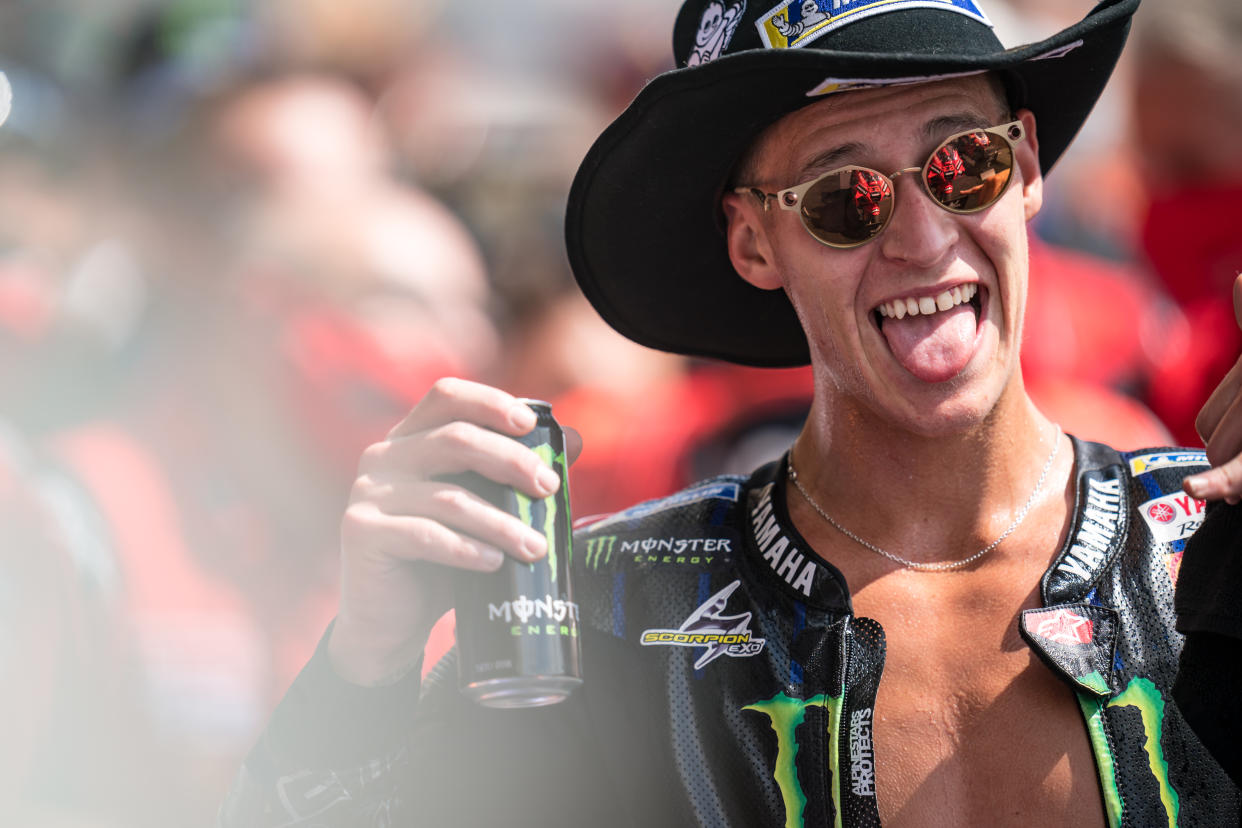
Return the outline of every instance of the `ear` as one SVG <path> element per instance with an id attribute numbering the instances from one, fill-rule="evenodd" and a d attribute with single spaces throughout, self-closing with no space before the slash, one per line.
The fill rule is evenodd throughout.
<path id="1" fill-rule="evenodd" d="M 1022 122 L 1025 133 L 1025 139 L 1017 145 L 1015 154 L 1017 163 L 1021 173 L 1023 196 L 1025 208 L 1025 217 L 1028 222 L 1034 218 L 1042 206 L 1042 185 L 1043 181 L 1039 161 L 1039 147 L 1034 114 L 1028 109 L 1022 109 L 1017 113 L 1018 119 Z"/>
<path id="2" fill-rule="evenodd" d="M 783 286 L 775 261 L 766 223 L 767 214 L 758 198 L 751 193 L 726 193 L 721 200 L 726 222 L 726 235 L 730 259 L 737 272 L 747 282 L 761 289 L 774 290 Z"/>

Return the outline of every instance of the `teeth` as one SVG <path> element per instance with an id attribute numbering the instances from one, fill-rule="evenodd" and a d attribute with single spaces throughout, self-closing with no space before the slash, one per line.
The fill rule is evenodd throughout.
<path id="1" fill-rule="evenodd" d="M 907 316 L 926 315 L 941 311 L 945 311 L 970 300 L 977 294 L 977 284 L 968 284 L 954 287 L 934 297 L 906 298 L 884 303 L 877 308 L 882 317 L 901 319 Z"/>

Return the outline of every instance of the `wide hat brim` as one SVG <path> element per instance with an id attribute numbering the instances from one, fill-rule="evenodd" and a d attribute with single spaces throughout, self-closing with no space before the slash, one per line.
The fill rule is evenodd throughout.
<path id="1" fill-rule="evenodd" d="M 596 141 L 580 166 L 570 192 L 566 221 L 567 252 L 576 280 L 589 301 L 612 327 L 635 342 L 660 350 L 757 366 L 794 366 L 809 363 L 808 346 L 797 317 L 783 291 L 755 288 L 738 277 L 729 259 L 720 221 L 719 197 L 738 158 L 760 131 L 787 113 L 821 99 L 807 94 L 829 78 L 908 79 L 997 70 L 1017 80 L 1021 106 L 1033 111 L 1037 123 L 1041 169 L 1046 174 L 1069 145 L 1101 93 L 1120 54 L 1138 0 L 1104 0 L 1079 23 L 1040 42 L 981 54 L 839 51 L 818 48 L 745 50 L 700 65 L 674 70 L 654 78 Z"/>

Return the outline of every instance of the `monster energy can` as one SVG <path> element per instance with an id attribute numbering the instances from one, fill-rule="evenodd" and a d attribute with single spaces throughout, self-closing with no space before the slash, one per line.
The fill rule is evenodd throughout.
<path id="1" fill-rule="evenodd" d="M 540 706 L 562 701 L 581 682 L 578 607 L 574 600 L 568 573 L 572 539 L 564 435 L 547 402 L 523 400 L 538 416 L 534 431 L 515 439 L 531 448 L 560 475 L 561 485 L 552 496 L 537 501 L 513 489 L 472 474 L 457 482 L 546 535 L 548 551 L 546 557 L 529 565 L 508 557 L 497 573 L 455 573 L 456 623 L 460 688 L 464 694 L 484 706 L 507 708 Z"/>

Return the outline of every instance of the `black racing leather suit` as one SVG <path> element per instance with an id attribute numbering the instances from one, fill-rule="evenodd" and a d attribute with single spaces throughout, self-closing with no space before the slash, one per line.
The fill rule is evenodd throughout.
<path id="1" fill-rule="evenodd" d="M 871 725 L 885 654 L 885 633 L 875 621 L 852 615 L 848 589 L 838 571 L 812 552 L 789 520 L 783 495 L 784 463 L 778 461 L 747 477 L 722 477 L 612 516 L 577 533 L 572 563 L 582 623 L 585 684 L 560 706 L 517 711 L 480 709 L 456 694 L 452 655 L 419 686 L 417 673 L 395 685 L 364 690 L 334 677 L 321 647 L 278 708 L 262 740 L 248 759 L 220 814 L 223 826 L 537 825 L 542 826 L 878 826 L 877 795 L 883 796 L 883 745 L 872 744 Z M 1076 694 L 1091 739 L 1110 826 L 1238 826 L 1240 794 L 1188 728 L 1170 696 L 1181 641 L 1173 626 L 1173 587 L 1185 540 L 1201 522 L 1203 506 L 1181 493 L 1181 478 L 1204 467 L 1203 452 L 1163 449 L 1126 453 L 1075 440 L 1077 491 L 1074 524 L 1040 585 L 1044 607 L 1022 613 L 1021 636 Z"/>

